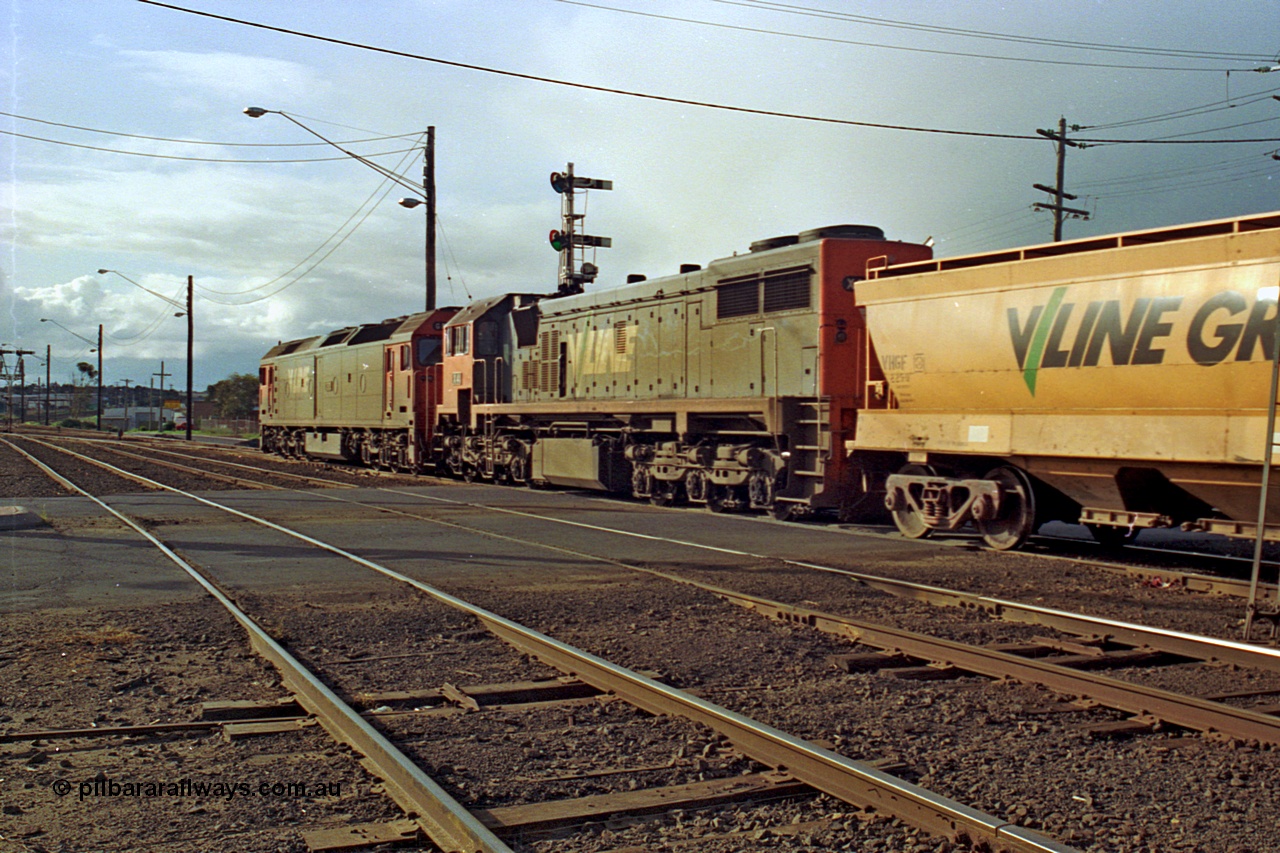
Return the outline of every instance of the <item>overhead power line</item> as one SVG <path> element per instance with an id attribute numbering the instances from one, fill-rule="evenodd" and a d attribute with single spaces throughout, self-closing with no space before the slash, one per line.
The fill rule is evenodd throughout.
<path id="1" fill-rule="evenodd" d="M 240 291 L 225 291 L 208 288 L 201 288 L 202 293 L 222 296 L 243 297 L 276 284 L 289 276 L 319 254 L 320 258 L 288 281 L 268 293 L 240 302 L 223 300 L 208 296 L 209 301 L 224 305 L 248 305 L 270 297 L 295 284 L 329 258 L 368 218 L 396 185 L 389 177 L 384 176 L 375 189 L 337 229 L 309 254 L 290 268 L 274 278 Z M 411 154 L 420 151 L 420 147 L 409 150 L 395 166 L 397 171 L 404 167 Z M 370 208 L 361 215 L 362 210 L 371 203 Z M 334 243 L 325 251 L 330 242 Z"/>
<path id="2" fill-rule="evenodd" d="M 1173 120 L 1238 108 L 1277 98 L 1273 93 L 1280 92 L 1280 86 L 1240 98 L 1220 100 L 1197 106 L 1155 115 L 1123 121 L 1079 126 L 1083 130 L 1105 130 Z"/>
<path id="3" fill-rule="evenodd" d="M 4 130 L 0 130 L 0 134 L 25 139 L 87 150 L 143 157 L 156 159 L 197 162 L 248 164 L 280 164 L 326 162 L 348 160 L 348 156 L 340 156 L 316 158 L 266 159 L 212 158 L 161 154 L 95 146 Z M 373 157 L 399 154 L 415 150 L 411 148 L 377 153 L 364 156 Z"/>
<path id="4" fill-rule="evenodd" d="M 976 138 L 1040 141 L 1041 137 L 1036 135 L 957 130 L 854 120 L 745 107 L 634 91 L 506 70 L 423 55 L 280 27 L 183 7 L 154 0 L 137 0 L 144 4 L 234 24 L 397 57 L 522 80 L 666 103 L 761 116 L 837 125 Z M 1226 144 L 1260 142 L 1280 142 L 1280 136 L 1266 138 L 1201 140 L 1088 139 L 1077 139 L 1077 142 L 1123 144 Z"/>
<path id="5" fill-rule="evenodd" d="M 1274 57 L 1270 54 L 1253 54 L 1113 44 L 1021 35 L 982 30 L 961 28 L 889 19 L 765 0 L 707 0 L 713 3 L 827 19 L 842 20 L 874 26 L 1025 44 L 1118 53 L 1197 59 L 1273 63 Z"/>
<path id="6" fill-rule="evenodd" d="M 844 45 L 925 54 L 1049 65 L 1135 70 L 1221 73 L 1229 69 L 1199 67 L 1138 65 L 987 54 L 847 39 L 831 36 L 782 31 L 637 10 L 577 0 L 554 0 L 560 3 L 603 11 L 728 30 Z M 1093 45 L 1048 39 L 1037 39 L 992 33 L 984 33 L 854 16 L 841 13 L 821 13 L 815 10 L 794 13 L 858 23 L 1013 42 L 1038 46 L 1053 46 L 1100 51 L 1222 61 L 1226 59 L 1249 61 L 1234 55 L 1171 51 L 1165 52 L 1138 48 L 1128 49 L 1118 46 Z M 758 7 L 748 3 L 711 0 L 738 6 Z M 789 9 L 775 9 L 772 5 L 761 7 L 773 11 L 794 11 Z M 1253 58 L 1254 63 L 1268 60 Z"/>
<path id="7" fill-rule="evenodd" d="M 118 131 L 113 131 L 77 125 L 0 111 L 0 116 L 52 126 L 100 134 L 145 140 L 184 144 L 230 147 L 290 148 L 297 147 L 327 147 L 328 143 L 320 142 L 286 143 L 261 143 L 227 142 L 151 136 Z M 417 134 L 395 134 L 343 141 L 336 144 L 351 144 L 398 139 L 409 139 Z"/>

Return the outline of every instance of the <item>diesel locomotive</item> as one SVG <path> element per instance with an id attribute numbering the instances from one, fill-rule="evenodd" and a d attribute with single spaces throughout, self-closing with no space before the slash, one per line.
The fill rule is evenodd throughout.
<path id="1" fill-rule="evenodd" d="M 1122 541 L 1143 528 L 1185 525 L 1232 535 L 1254 535 L 1262 468 L 1280 283 L 1280 213 L 935 260 L 927 245 L 886 239 L 878 227 L 843 225 L 757 242 L 747 251 L 657 279 L 633 276 L 626 286 L 588 292 L 516 293 L 279 344 L 261 362 L 260 406 L 263 450 L 516 484 L 565 486 L 623 492 L 662 505 L 685 501 L 717 511 L 760 509 L 780 518 L 823 511 L 849 518 L 887 512 L 910 538 L 973 524 L 992 548 L 1015 548 L 1049 519 L 1084 523 L 1104 542 Z M 1269 501 L 1266 533 L 1280 539 L 1280 501 Z"/>

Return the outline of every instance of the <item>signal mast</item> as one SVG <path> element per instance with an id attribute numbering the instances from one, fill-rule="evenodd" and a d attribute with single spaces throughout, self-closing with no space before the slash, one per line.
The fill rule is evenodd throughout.
<path id="1" fill-rule="evenodd" d="M 585 260 L 587 248 L 611 248 L 611 238 L 578 233 L 579 226 L 585 218 L 585 213 L 575 213 L 574 197 L 577 192 L 593 189 L 612 190 L 612 181 L 574 176 L 573 163 L 568 163 L 565 172 L 551 172 L 550 179 L 553 189 L 562 196 L 561 207 L 561 228 L 550 232 L 549 243 L 560 255 L 558 277 L 558 296 L 570 295 L 583 292 L 584 286 L 594 280 L 599 270 L 595 264 Z"/>

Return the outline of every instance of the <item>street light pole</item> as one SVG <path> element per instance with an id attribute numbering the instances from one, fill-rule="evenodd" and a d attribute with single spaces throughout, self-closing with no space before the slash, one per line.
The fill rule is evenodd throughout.
<path id="1" fill-rule="evenodd" d="M 436 308 L 436 199 L 435 176 L 435 126 L 429 126 L 427 132 L 427 144 L 424 151 L 423 188 L 426 199 L 426 236 L 425 240 L 426 290 L 425 311 L 430 312 Z"/>
<path id="2" fill-rule="evenodd" d="M 192 441 L 193 401 L 193 340 L 194 334 L 193 311 L 193 276 L 188 274 L 186 302 L 185 306 L 164 295 L 145 287 L 117 270 L 99 268 L 98 273 L 102 275 L 112 273 L 139 288 L 167 302 L 176 308 L 183 309 L 187 319 L 187 364 L 186 368 L 187 384 L 186 406 L 187 414 L 186 440 Z M 180 312 L 174 316 L 183 316 Z"/>
<path id="3" fill-rule="evenodd" d="M 98 357 L 97 375 L 98 379 L 97 396 L 97 429 L 101 428 L 103 393 L 103 325 L 99 323 L 96 350 Z M 93 341 L 71 330 L 54 320 L 47 318 L 41 318 L 40 322 L 50 322 L 83 341 L 92 345 Z"/>
<path id="4" fill-rule="evenodd" d="M 425 245 L 426 287 L 425 308 L 429 312 L 436 308 L 436 239 L 435 166 L 434 125 L 427 128 L 427 141 L 424 153 L 424 166 L 423 183 L 421 190 L 402 176 L 364 157 L 346 149 L 284 112 L 255 106 L 245 108 L 242 113 L 256 119 L 268 114 L 278 114 L 325 143 L 367 166 L 395 183 L 420 194 L 423 198 L 406 198 L 398 200 L 400 205 L 409 209 L 425 204 L 427 221 Z"/>
<path id="5" fill-rule="evenodd" d="M 193 332 L 194 328 L 193 313 L 193 276 L 188 274 L 187 283 L 187 299 L 186 304 L 187 326 L 187 353 L 186 376 L 187 386 L 186 403 L 187 413 L 185 438 L 188 442 L 192 441 L 192 436 L 194 416 L 193 405 Z"/>
<path id="6" fill-rule="evenodd" d="M 97 348 L 98 358 L 97 377 L 98 381 L 97 404 L 97 416 L 96 429 L 102 430 L 103 394 L 104 379 L 103 374 L 103 324 L 98 324 L 98 339 Z"/>

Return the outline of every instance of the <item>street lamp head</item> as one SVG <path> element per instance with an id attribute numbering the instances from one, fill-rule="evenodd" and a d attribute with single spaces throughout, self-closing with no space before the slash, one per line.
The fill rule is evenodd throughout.
<path id="1" fill-rule="evenodd" d="M 260 107 L 252 106 L 244 109 L 243 113 L 252 118 L 258 118 L 272 111 Z"/>
<path id="2" fill-rule="evenodd" d="M 42 318 L 41 317 L 40 322 L 48 322 L 48 318 Z"/>
<path id="3" fill-rule="evenodd" d="M 421 205 L 425 204 L 425 201 L 421 199 L 407 197 L 399 200 L 397 203 L 403 207 L 411 209 Z"/>

